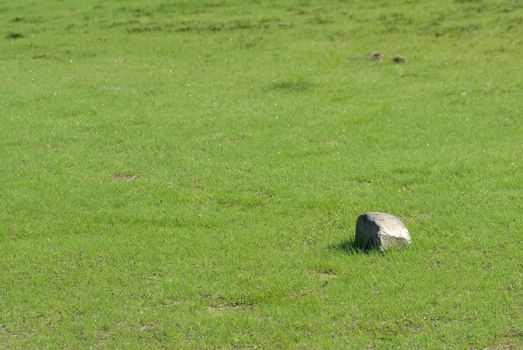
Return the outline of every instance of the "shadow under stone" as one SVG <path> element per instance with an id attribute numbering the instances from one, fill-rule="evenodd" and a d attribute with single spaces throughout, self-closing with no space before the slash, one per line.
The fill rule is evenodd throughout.
<path id="1" fill-rule="evenodd" d="M 347 239 L 335 244 L 329 245 L 329 249 L 335 250 L 343 253 L 351 255 L 360 254 L 367 254 L 371 251 L 373 250 L 377 250 L 378 249 L 373 249 L 373 247 L 369 247 L 365 248 L 358 245 L 354 239 Z"/>

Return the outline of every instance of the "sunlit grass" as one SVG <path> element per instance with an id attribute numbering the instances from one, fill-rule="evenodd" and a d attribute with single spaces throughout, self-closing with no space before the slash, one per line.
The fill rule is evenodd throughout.
<path id="1" fill-rule="evenodd" d="M 515 1 L 350 2 L 314 1 L 194 1 L 166 2 L 156 1 L 87 1 L 5 2 L 0 5 L 0 170 L 0 348 L 296 348 L 515 349 L 523 346 L 521 308 L 523 200 L 522 67 L 523 5 Z M 352 242 L 356 217 L 366 211 L 387 211 L 402 218 L 412 235 L 411 247 L 385 253 L 359 251 Z M 395 54 L 407 56 L 406 63 L 393 63 Z M 374 52 L 382 53 L 383 61 L 371 60 Z"/>

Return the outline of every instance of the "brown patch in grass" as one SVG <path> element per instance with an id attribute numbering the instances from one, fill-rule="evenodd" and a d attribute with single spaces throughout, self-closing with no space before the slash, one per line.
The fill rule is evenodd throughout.
<path id="1" fill-rule="evenodd" d="M 115 333 L 115 332 L 109 329 L 103 329 L 99 331 L 96 338 L 97 344 L 98 346 L 102 346 L 106 344 L 110 339 L 114 337 Z"/>
<path id="2" fill-rule="evenodd" d="M 116 179 L 119 181 L 127 181 L 127 182 L 136 180 L 140 176 L 127 172 L 121 172 L 123 173 L 118 173 L 114 174 L 115 179 Z"/>
<path id="3" fill-rule="evenodd" d="M 471 350 L 515 350 L 519 348 L 515 345 L 509 344 L 505 344 L 507 345 L 501 345 L 493 347 L 481 348 L 471 348 Z"/>
<path id="4" fill-rule="evenodd" d="M 230 302 L 208 307 L 206 311 L 213 313 L 222 313 L 230 311 L 246 311 L 251 309 L 255 306 L 251 304 L 238 301 L 232 301 L 234 302 Z"/>
<path id="5" fill-rule="evenodd" d="M 317 269 L 313 271 L 313 274 L 319 278 L 319 279 L 324 281 L 330 279 L 338 277 L 338 274 L 331 270 L 325 269 Z"/>
<path id="6" fill-rule="evenodd" d="M 295 300 L 299 299 L 304 298 L 310 297 L 314 295 L 314 292 L 309 290 L 304 290 L 306 291 L 298 291 L 288 294 L 288 299 Z"/>
<path id="7" fill-rule="evenodd" d="M 0 333 L 9 333 L 9 330 L 7 326 L 0 324 Z"/>
<path id="8" fill-rule="evenodd" d="M 203 180 L 199 179 L 195 179 L 192 181 L 192 185 L 196 188 L 200 189 L 203 188 L 204 183 Z"/>
<path id="9" fill-rule="evenodd" d="M 241 141 L 242 141 L 249 138 L 251 135 L 243 133 L 237 133 L 231 137 L 230 140 L 234 142 Z"/>

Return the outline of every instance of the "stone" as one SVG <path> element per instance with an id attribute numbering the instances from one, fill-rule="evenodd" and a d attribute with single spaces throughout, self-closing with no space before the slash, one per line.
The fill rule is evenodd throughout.
<path id="1" fill-rule="evenodd" d="M 395 55 L 397 56 L 393 57 L 393 62 L 398 63 L 405 63 L 407 61 L 407 57 L 399 55 Z"/>
<path id="2" fill-rule="evenodd" d="M 406 227 L 401 220 L 397 217 L 388 213 L 378 212 L 369 212 L 359 216 L 356 223 L 355 240 L 356 245 L 364 249 L 376 248 L 382 251 L 394 247 L 403 247 L 411 244 L 411 240 L 410 235 Z"/>
<path id="3" fill-rule="evenodd" d="M 377 52 L 375 52 L 371 57 L 372 60 L 375 61 L 381 61 L 383 59 L 383 55 L 381 53 Z"/>

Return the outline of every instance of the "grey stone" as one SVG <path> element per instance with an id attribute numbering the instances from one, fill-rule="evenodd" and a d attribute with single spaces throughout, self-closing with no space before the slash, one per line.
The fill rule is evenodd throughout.
<path id="1" fill-rule="evenodd" d="M 358 217 L 356 225 L 355 239 L 356 245 L 364 249 L 377 248 L 382 251 L 393 247 L 402 247 L 411 244 L 411 240 L 409 232 L 401 220 L 397 217 L 388 213 L 376 212 L 368 212 Z"/>

